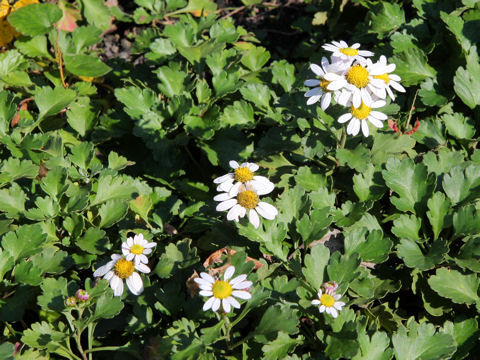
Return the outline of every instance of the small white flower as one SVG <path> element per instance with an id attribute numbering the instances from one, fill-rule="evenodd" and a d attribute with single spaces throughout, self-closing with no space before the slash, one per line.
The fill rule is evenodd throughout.
<path id="1" fill-rule="evenodd" d="M 374 55 L 374 53 L 370 51 L 363 50 L 359 50 L 360 44 L 356 43 L 350 46 L 343 40 L 339 42 L 333 40 L 331 44 L 326 44 L 322 46 L 325 50 L 332 52 L 332 58 L 338 58 L 347 63 L 347 64 L 351 64 L 355 60 L 362 62 L 366 61 L 365 57 L 369 57 Z"/>
<path id="2" fill-rule="evenodd" d="M 204 312 L 210 309 L 215 312 L 222 306 L 225 313 L 229 313 L 232 307 L 237 309 L 240 308 L 240 304 L 234 297 L 245 300 L 251 299 L 251 294 L 247 291 L 252 285 L 252 281 L 246 281 L 247 275 L 243 274 L 231 279 L 235 271 L 235 266 L 230 266 L 224 271 L 223 280 L 219 280 L 215 279 L 207 273 L 204 272 L 200 273 L 200 277 L 193 279 L 199 286 L 200 290 L 199 294 L 209 298 L 205 303 L 203 307 Z"/>
<path id="3" fill-rule="evenodd" d="M 308 98 L 307 105 L 311 105 L 321 100 L 321 108 L 325 111 L 331 103 L 332 95 L 332 91 L 328 90 L 327 87 L 330 83 L 328 80 L 324 79 L 324 75 L 328 72 L 333 72 L 339 75 L 341 75 L 348 69 L 342 61 L 329 63 L 328 58 L 322 57 L 321 66 L 314 64 L 310 64 L 310 69 L 321 79 L 309 79 L 304 82 L 304 85 L 314 88 L 307 91 L 304 96 Z"/>
<path id="4" fill-rule="evenodd" d="M 398 83 L 402 80 L 398 75 L 390 74 L 395 70 L 396 66 L 395 64 L 387 64 L 387 59 L 383 54 L 377 63 L 378 72 L 380 72 L 380 74 L 377 73 L 373 75 L 370 81 L 378 90 L 376 92 L 374 89 L 374 93 L 381 98 L 386 98 L 385 92 L 387 92 L 393 102 L 395 97 L 390 87 L 400 92 L 406 92 L 405 88 Z"/>
<path id="5" fill-rule="evenodd" d="M 127 260 L 119 254 L 113 254 L 110 261 L 105 265 L 98 268 L 93 275 L 95 277 L 102 277 L 108 281 L 109 281 L 110 286 L 113 290 L 115 296 L 121 296 L 124 290 L 123 279 L 125 279 L 128 287 L 132 294 L 137 295 L 141 294 L 144 289 L 142 280 L 139 274 L 135 270 L 145 273 L 150 273 L 150 268 L 146 265 L 142 263 L 136 264 L 134 262 Z"/>
<path id="6" fill-rule="evenodd" d="M 331 91 L 337 91 L 341 90 L 341 94 L 338 97 L 338 103 L 345 106 L 350 101 L 352 102 L 354 107 L 360 107 L 361 102 L 371 102 L 373 93 L 377 96 L 383 94 L 380 92 L 376 93 L 378 82 L 372 82 L 373 76 L 383 74 L 383 67 L 377 63 L 373 64 L 369 59 L 364 63 L 355 63 L 343 74 L 338 74 L 333 72 L 329 72 L 325 74 L 324 78 L 331 82 L 327 85 L 327 89 Z"/>
<path id="7" fill-rule="evenodd" d="M 229 193 L 234 197 L 242 184 L 249 182 L 258 188 L 272 188 L 269 192 L 273 190 L 274 186 L 266 177 L 262 176 L 254 175 L 254 172 L 258 170 L 259 166 L 254 163 L 245 162 L 240 165 L 235 161 L 231 160 L 229 164 L 235 171 L 214 179 L 214 183 L 219 184 L 216 191 L 221 191 Z"/>
<path id="8" fill-rule="evenodd" d="M 122 252 L 125 257 L 128 261 L 134 260 L 135 264 L 143 263 L 148 265 L 148 260 L 146 256 L 152 252 L 152 248 L 157 245 L 154 241 L 149 243 L 144 237 L 142 233 L 136 234 L 133 238 L 129 237 L 126 241 L 122 243 Z"/>
<path id="9" fill-rule="evenodd" d="M 342 115 L 338 119 L 338 123 L 344 123 L 349 121 L 347 128 L 347 134 L 352 135 L 357 135 L 361 127 L 362 132 L 365 137 L 369 137 L 369 129 L 367 120 L 373 125 L 378 128 L 384 127 L 382 121 L 386 120 L 388 116 L 381 112 L 373 110 L 371 109 L 379 108 L 385 106 L 386 102 L 382 100 L 372 101 L 371 99 L 369 103 L 361 102 L 360 107 L 356 108 L 352 105 L 350 112 Z"/>
<path id="10" fill-rule="evenodd" d="M 326 291 L 324 294 L 320 288 L 318 294 L 318 299 L 311 300 L 311 304 L 316 306 L 320 305 L 319 308 L 319 312 L 321 313 L 325 312 L 335 318 L 338 316 L 338 311 L 341 311 L 345 303 L 341 301 L 337 301 L 341 298 L 341 295 L 331 291 Z"/>
<path id="11" fill-rule="evenodd" d="M 255 187 L 250 183 L 240 185 L 237 192 L 231 195 L 232 192 L 228 193 L 222 193 L 214 197 L 214 201 L 220 201 L 216 208 L 217 211 L 222 211 L 229 210 L 227 214 L 227 220 L 234 220 L 238 222 L 239 218 L 243 218 L 246 214 L 248 209 L 248 215 L 250 223 L 256 228 L 258 228 L 260 224 L 259 214 L 266 219 L 273 220 L 279 212 L 273 205 L 265 202 L 259 201 L 259 195 L 264 195 L 269 193 L 274 189 L 265 187 L 259 189 Z"/>

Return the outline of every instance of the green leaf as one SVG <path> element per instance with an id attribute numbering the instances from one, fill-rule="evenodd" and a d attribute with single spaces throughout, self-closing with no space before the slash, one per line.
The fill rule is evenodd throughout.
<path id="1" fill-rule="evenodd" d="M 399 196 L 391 197 L 392 204 L 396 206 L 398 210 L 405 211 L 410 211 L 415 214 L 422 214 L 425 212 L 426 204 L 428 198 L 434 190 L 436 180 L 434 174 L 428 174 L 426 166 L 422 164 L 414 164 L 412 160 L 406 158 L 401 161 L 391 157 L 387 162 L 386 166 L 386 170 L 382 171 L 383 176 L 387 186 L 395 192 Z"/>
<path id="2" fill-rule="evenodd" d="M 52 59 L 52 57 L 48 51 L 47 46 L 47 39 L 45 35 L 39 35 L 29 39 L 23 39 L 15 41 L 15 47 L 21 52 L 29 57 L 33 57 L 44 58 Z"/>
<path id="3" fill-rule="evenodd" d="M 42 227 L 38 224 L 33 225 L 23 225 L 14 232 L 10 232 L 4 235 L 1 244 L 5 251 L 13 257 L 15 262 L 16 261 L 21 258 L 27 257 L 32 255 L 39 251 L 46 240 L 46 235 L 42 231 Z"/>
<path id="4" fill-rule="evenodd" d="M 470 238 L 461 248 L 459 252 L 455 258 L 455 262 L 464 269 L 466 268 L 477 273 L 480 272 L 480 240 L 479 236 L 474 238 Z"/>
<path id="5" fill-rule="evenodd" d="M 404 263 L 409 267 L 419 269 L 423 271 L 432 269 L 438 264 L 442 263 L 445 255 L 449 249 L 446 240 L 439 238 L 432 243 L 428 253 L 424 255 L 418 244 L 413 241 L 405 239 L 401 239 L 396 249 L 399 257 L 403 259 Z"/>
<path id="6" fill-rule="evenodd" d="M 466 117 L 460 113 L 454 113 L 452 114 L 447 114 L 443 115 L 441 119 L 444 123 L 449 134 L 454 137 L 458 139 L 472 139 L 475 134 L 475 124 L 472 118 L 468 116 Z"/>
<path id="7" fill-rule="evenodd" d="M 75 46 L 75 54 L 79 54 L 83 49 L 93 45 L 99 42 L 102 31 L 94 26 L 80 26 L 75 29 L 72 34 L 72 39 Z"/>
<path id="8" fill-rule="evenodd" d="M 0 281 L 3 281 L 3 278 L 5 274 L 13 268 L 14 264 L 14 260 L 13 256 L 10 256 L 10 254 L 0 248 Z"/>
<path id="9" fill-rule="evenodd" d="M 164 252 L 161 256 L 159 261 L 154 271 L 160 278 L 168 278 L 172 276 L 180 270 L 188 267 L 198 262 L 199 259 L 196 248 L 191 248 L 191 239 L 186 238 L 180 241 L 175 244 L 171 243 L 167 245 Z"/>
<path id="10" fill-rule="evenodd" d="M 169 55 L 173 55 L 176 51 L 175 46 L 167 39 L 162 38 L 158 38 L 149 45 L 151 52 L 147 53 L 146 56 L 149 60 L 156 61 L 160 59 L 168 57 Z"/>
<path id="11" fill-rule="evenodd" d="M 93 315 L 94 320 L 103 319 L 109 319 L 114 317 L 119 314 L 122 309 L 123 309 L 124 305 L 120 297 L 113 296 L 113 291 L 105 291 L 98 299 L 96 303 L 95 309 Z"/>
<path id="12" fill-rule="evenodd" d="M 40 120 L 49 116 L 56 115 L 69 105 L 73 101 L 76 96 L 75 91 L 61 87 L 58 87 L 54 89 L 45 86 L 36 92 L 35 97 L 35 102 L 39 110 L 39 120 Z"/>
<path id="13" fill-rule="evenodd" d="M 86 252 L 93 254 L 103 254 L 107 250 L 106 246 L 107 240 L 105 237 L 106 232 L 98 228 L 92 227 L 87 229 L 84 235 L 76 241 L 76 245 Z"/>
<path id="14" fill-rule="evenodd" d="M 43 191 L 49 195 L 54 199 L 60 198 L 63 193 L 67 190 L 66 179 L 67 178 L 65 169 L 60 167 L 55 167 L 49 171 L 48 170 L 47 176 L 42 178 L 41 187 Z"/>
<path id="15" fill-rule="evenodd" d="M 372 13 L 371 18 L 372 22 L 371 27 L 369 32 L 376 33 L 378 38 L 382 38 L 386 35 L 394 31 L 400 27 L 405 24 L 405 16 L 404 11 L 399 4 L 394 4 L 382 2 Z"/>
<path id="16" fill-rule="evenodd" d="M 380 169 L 376 168 L 373 164 L 368 163 L 367 168 L 362 172 L 353 176 L 353 189 L 360 201 L 364 202 L 370 200 L 376 201 L 382 198 L 387 189 L 386 188 Z"/>
<path id="17" fill-rule="evenodd" d="M 98 77 L 102 76 L 106 74 L 112 70 L 109 66 L 104 63 L 99 59 L 97 57 L 83 54 L 79 54 L 71 55 L 65 54 L 64 57 L 65 64 L 65 68 L 71 73 L 78 76 L 94 77 Z"/>
<path id="18" fill-rule="evenodd" d="M 374 143 L 371 152 L 371 157 L 373 165 L 380 165 L 388 161 L 387 160 L 395 155 L 400 154 L 405 152 L 410 153 L 415 145 L 415 140 L 411 136 L 405 135 L 393 135 L 389 133 L 375 133 Z M 364 171 L 360 170 L 356 169 L 359 171 Z"/>
<path id="19" fill-rule="evenodd" d="M 302 166 L 297 170 L 297 174 L 295 176 L 295 180 L 297 183 L 299 185 L 307 191 L 312 191 L 316 190 L 320 187 L 326 186 L 326 180 L 325 175 L 317 172 L 312 172 L 312 168 L 309 166 Z"/>
<path id="20" fill-rule="evenodd" d="M 449 299 L 458 304 L 469 304 L 478 303 L 480 299 L 477 293 L 480 285 L 480 280 L 476 274 L 463 275 L 458 270 L 450 270 L 444 267 L 437 269 L 436 274 L 432 276 L 428 279 L 428 283 L 433 290 L 441 296 Z"/>
<path id="21" fill-rule="evenodd" d="M 155 71 L 156 74 L 161 83 L 158 86 L 161 91 L 170 98 L 176 95 L 180 95 L 184 89 L 184 82 L 187 76 L 186 73 L 173 67 L 166 66 L 162 66 Z"/>
<path id="22" fill-rule="evenodd" d="M 83 137 L 93 126 L 96 119 L 96 114 L 93 110 L 88 97 L 79 97 L 75 102 L 71 104 L 67 113 L 67 121 L 72 128 L 76 131 Z"/>
<path id="23" fill-rule="evenodd" d="M 35 205 L 37 205 L 37 208 L 30 209 L 24 214 L 28 219 L 35 220 L 43 220 L 57 216 L 60 210 L 59 204 L 51 198 L 47 196 L 47 197 L 43 198 L 38 196 L 35 201 Z"/>
<path id="24" fill-rule="evenodd" d="M 37 253 L 31 257 L 32 263 L 44 273 L 50 273 L 59 274 L 65 271 L 74 263 L 66 251 L 60 250 L 55 247 L 49 247 L 44 249 L 39 253 Z"/>
<path id="25" fill-rule="evenodd" d="M 14 11 L 8 18 L 9 23 L 13 25 L 18 31 L 25 35 L 35 36 L 48 33 L 52 29 L 54 24 L 62 18 L 62 12 L 56 5 L 46 3 L 44 4 L 31 4 L 27 6 L 24 6 Z"/>
<path id="26" fill-rule="evenodd" d="M 456 234 L 477 234 L 480 230 L 480 223 L 478 219 L 480 215 L 480 210 L 478 210 L 472 205 L 467 205 L 469 206 L 459 207 L 457 211 L 454 212 L 453 219 L 453 223 L 454 229 Z"/>
<path id="27" fill-rule="evenodd" d="M 27 197 L 26 195 L 17 183 L 13 183 L 9 189 L 0 189 L 0 212 L 5 212 L 8 218 L 16 218 L 25 211 L 25 202 Z"/>
<path id="28" fill-rule="evenodd" d="M 299 217 L 300 213 L 300 209 L 305 205 L 304 197 L 305 191 L 303 187 L 299 186 L 295 186 L 294 188 L 286 188 L 280 197 L 276 204 L 279 211 L 278 220 L 285 223 L 290 223 L 293 219 Z"/>
<path id="29" fill-rule="evenodd" d="M 13 95 L 9 92 L 5 91 L 0 91 L 0 134 L 3 135 L 7 134 L 10 130 L 10 123 L 12 119 L 16 112 L 17 107 L 14 101 L 15 99 Z M 1 58 L 1 53 L 0 56 Z"/>
<path id="30" fill-rule="evenodd" d="M 14 360 L 14 352 L 15 348 L 14 344 L 7 342 L 5 342 L 0 345 L 0 359 L 5 360 Z"/>
<path id="31" fill-rule="evenodd" d="M 301 236 L 306 248 L 307 246 L 315 240 L 321 239 L 328 232 L 330 223 L 331 224 L 332 220 L 329 215 L 330 209 L 329 207 L 321 209 L 315 209 L 308 215 L 304 214 L 301 219 L 296 221 L 296 229 Z"/>
<path id="32" fill-rule="evenodd" d="M 92 206 L 98 205 L 109 200 L 119 199 L 123 199 L 125 200 L 135 198 L 137 190 L 133 184 L 130 178 L 115 177 L 111 175 L 100 176 L 98 183 L 97 193 L 91 205 Z"/>
<path id="33" fill-rule="evenodd" d="M 341 166 L 347 165 L 351 168 L 356 170 L 359 172 L 365 172 L 368 168 L 371 156 L 370 152 L 363 144 L 359 144 L 356 148 L 352 150 L 343 148 L 344 149 L 338 149 L 336 155 L 339 162 Z"/>
<path id="34" fill-rule="evenodd" d="M 148 216 L 153 207 L 153 203 L 152 196 L 148 194 L 149 195 L 140 195 L 135 199 L 130 201 L 130 209 L 135 213 L 139 215 L 142 219 L 148 223 Z"/>
<path id="35" fill-rule="evenodd" d="M 231 43 L 236 42 L 240 35 L 236 31 L 235 25 L 231 19 L 232 18 L 226 19 L 221 19 L 213 24 L 210 30 L 210 37 L 216 39 L 217 42 L 222 42 Z"/>
<path id="36" fill-rule="evenodd" d="M 365 227 L 344 232 L 344 240 L 345 254 L 348 255 L 358 253 L 363 261 L 377 263 L 381 263 L 387 260 L 393 243 L 390 238 L 386 237 L 384 238 L 382 230 L 376 230 L 368 231 Z"/>
<path id="37" fill-rule="evenodd" d="M 109 9 L 103 0 L 81 0 L 82 5 L 83 9 L 83 14 L 90 24 L 94 25 L 99 29 L 103 31 L 107 30 L 110 27 L 112 18 Z"/>
<path id="38" fill-rule="evenodd" d="M 439 86 L 437 82 L 430 78 L 421 83 L 421 88 L 418 93 L 423 103 L 428 106 L 441 106 L 446 104 L 448 100 L 447 98 L 439 93 Z"/>
<path id="39" fill-rule="evenodd" d="M 99 210 L 99 214 L 101 218 L 99 226 L 101 228 L 108 228 L 110 227 L 125 217 L 128 211 L 128 202 L 120 200 L 110 200 L 101 205 Z"/>
<path id="40" fill-rule="evenodd" d="M 465 169 L 461 166 L 457 166 L 451 169 L 449 173 L 444 176 L 442 185 L 445 192 L 452 203 L 452 205 L 456 205 L 470 199 L 478 197 L 480 194 L 480 165 L 471 164 Z"/>
<path id="41" fill-rule="evenodd" d="M 264 359 L 268 360 L 272 360 L 283 359 L 299 345 L 302 343 L 302 339 L 293 339 L 286 333 L 282 331 L 279 331 L 276 339 L 262 346 L 262 350 L 264 353 Z"/>
<path id="42" fill-rule="evenodd" d="M 436 70 L 429 65 L 426 57 L 422 50 L 416 47 L 411 47 L 404 51 L 396 54 L 392 57 L 391 62 L 396 64 L 396 72 L 402 79 L 402 84 L 408 86 L 414 85 L 418 84 L 427 78 L 435 78 L 436 74 Z"/>
<path id="43" fill-rule="evenodd" d="M 37 176 L 38 174 L 39 167 L 33 163 L 29 160 L 20 160 L 16 158 L 11 157 L 8 159 L 3 161 L 2 166 L 0 172 L 0 183 L 3 184 L 11 183 L 15 180 L 22 178 L 29 178 L 31 179 Z"/>
<path id="44" fill-rule="evenodd" d="M 453 323 L 449 321 L 445 322 L 444 327 L 443 326 L 445 332 L 453 336 L 457 345 L 457 350 L 452 358 L 457 359 L 462 359 L 467 357 L 471 349 L 474 348 L 476 342 L 479 336 L 480 330 L 479 331 L 477 320 L 473 318 L 463 320 L 455 319 L 455 322 Z"/>
<path id="45" fill-rule="evenodd" d="M 46 349 L 51 352 L 56 352 L 61 355 L 69 357 L 69 352 L 65 350 L 66 346 L 65 345 L 69 338 L 67 332 L 68 331 L 59 331 L 55 330 L 54 325 L 43 321 L 41 323 L 37 322 L 32 324 L 30 329 L 25 330 L 21 339 L 21 341 L 32 348 L 41 349 Z"/>
<path id="46" fill-rule="evenodd" d="M 255 122 L 254 116 L 254 112 L 252 106 L 248 103 L 242 100 L 236 101 L 233 104 L 226 107 L 220 119 L 222 125 L 228 125 L 233 127 L 241 125 L 252 124 Z"/>
<path id="47" fill-rule="evenodd" d="M 339 285 L 341 289 L 346 288 L 349 283 L 355 278 L 359 275 L 358 269 L 361 261 L 357 253 L 350 255 L 341 255 L 339 251 L 335 251 L 329 259 L 329 263 L 327 267 L 328 279 L 335 280 Z"/>
<path id="48" fill-rule="evenodd" d="M 401 214 L 398 218 L 394 220 L 392 230 L 391 230 L 398 238 L 402 238 L 415 241 L 420 242 L 422 241 L 419 235 L 419 231 L 421 227 L 422 221 L 421 223 L 421 218 L 416 217 L 415 215 L 411 215 Z"/>
<path id="49" fill-rule="evenodd" d="M 279 61 L 275 61 L 271 64 L 272 78 L 272 82 L 281 85 L 285 92 L 291 91 L 292 87 L 295 82 L 295 66 L 289 63 L 285 60 L 281 60 Z"/>
<path id="50" fill-rule="evenodd" d="M 23 260 L 15 266 L 14 272 L 15 276 L 15 281 L 18 283 L 31 285 L 36 286 L 40 285 L 42 282 L 42 271 L 31 262 Z"/>
<path id="51" fill-rule="evenodd" d="M 464 162 L 464 155 L 459 151 L 451 151 L 447 149 L 440 149 L 436 155 L 434 152 L 428 152 L 423 158 L 423 162 L 427 167 L 429 172 L 433 172 L 437 175 L 449 172 L 452 168 L 456 166 L 460 163 Z"/>
<path id="52" fill-rule="evenodd" d="M 20 285 L 22 284 L 16 286 L 13 296 L 9 296 L 8 298 L 4 299 L 0 302 L 0 321 L 5 322 L 15 322 L 20 321 L 24 318 L 24 314 L 27 308 L 27 305 L 32 302 L 35 295 L 33 291 L 35 288 L 31 286 L 27 285 Z"/>
<path id="53" fill-rule="evenodd" d="M 324 278 L 326 267 L 328 263 L 330 257 L 330 253 L 327 247 L 322 244 L 318 244 L 310 248 L 310 254 L 307 254 L 304 261 L 305 265 L 302 269 L 302 271 L 308 283 L 317 291 L 325 280 Z"/>
<path id="54" fill-rule="evenodd" d="M 393 349 L 390 348 L 390 340 L 386 333 L 380 331 L 374 332 L 370 338 L 367 332 L 363 331 L 358 333 L 359 352 L 351 360 L 391 360 L 393 353 Z"/>
<path id="55" fill-rule="evenodd" d="M 258 71 L 265 65 L 270 58 L 270 54 L 265 48 L 261 47 L 252 47 L 243 53 L 243 55 L 241 59 L 241 63 L 253 72 Z"/>
<path id="56" fill-rule="evenodd" d="M 237 75 L 233 73 L 228 73 L 223 70 L 216 74 L 215 74 L 212 80 L 213 87 L 215 91 L 217 97 L 221 97 L 227 94 L 235 91 L 241 87 L 241 83 Z"/>
<path id="57" fill-rule="evenodd" d="M 433 230 L 434 234 L 434 239 L 437 239 L 440 233 L 446 226 L 447 215 L 449 214 L 451 205 L 450 200 L 446 198 L 444 194 L 439 192 L 435 192 L 432 197 L 428 200 L 427 205 L 430 211 L 427 211 L 427 216 L 429 220 Z"/>
<path id="58" fill-rule="evenodd" d="M 447 359 L 455 352 L 456 346 L 454 338 L 448 334 L 436 332 L 434 324 L 428 323 L 417 324 L 412 317 L 407 323 L 407 327 L 401 325 L 396 333 L 392 337 L 392 341 L 394 348 L 395 356 L 397 360 L 411 360 L 415 359 L 422 360 L 430 360 Z"/>
<path id="59" fill-rule="evenodd" d="M 259 107 L 266 109 L 270 108 L 271 91 L 269 87 L 263 84 L 258 84 L 251 83 L 241 88 L 240 87 L 240 92 L 245 99 L 253 103 Z"/>
<path id="60" fill-rule="evenodd" d="M 480 61 L 478 56 L 476 47 L 472 46 L 467 57 L 467 62 L 466 69 L 460 66 L 457 70 L 454 79 L 454 88 L 455 92 L 466 105 L 472 109 L 473 109 L 478 105 L 480 105 Z"/>
<path id="61" fill-rule="evenodd" d="M 67 279 L 63 277 L 57 278 L 45 278 L 40 286 L 42 290 L 42 295 L 38 296 L 37 302 L 43 310 L 48 311 L 53 311 L 60 312 L 64 310 L 66 306 L 65 303 L 65 299 L 68 295 Z"/>
<path id="62" fill-rule="evenodd" d="M 265 337 L 272 335 L 281 331 L 290 334 L 298 333 L 298 318 L 294 315 L 296 311 L 286 304 L 279 304 L 267 308 L 262 317 L 259 323 L 253 332 L 259 342 L 264 342 Z"/>

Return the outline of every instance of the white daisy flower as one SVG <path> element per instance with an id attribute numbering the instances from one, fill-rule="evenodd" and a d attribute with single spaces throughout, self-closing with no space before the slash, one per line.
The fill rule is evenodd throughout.
<path id="1" fill-rule="evenodd" d="M 149 243 L 144 237 L 142 233 L 136 234 L 133 238 L 129 237 L 126 241 L 122 243 L 122 252 L 125 257 L 128 261 L 134 260 L 134 263 L 137 264 L 141 263 L 148 264 L 148 260 L 146 256 L 152 252 L 152 248 L 157 245 L 154 241 Z"/>
<path id="2" fill-rule="evenodd" d="M 321 313 L 325 312 L 335 318 L 338 316 L 338 311 L 341 311 L 345 303 L 341 301 L 337 301 L 341 298 L 341 295 L 334 292 L 326 291 L 324 294 L 320 288 L 318 294 L 318 299 L 311 300 L 311 304 L 316 306 L 320 305 L 319 308 L 319 312 Z"/>
<path id="3" fill-rule="evenodd" d="M 235 266 L 230 266 L 224 271 L 223 280 L 218 280 L 204 272 L 200 273 L 200 277 L 193 279 L 199 286 L 200 290 L 199 294 L 209 298 L 205 303 L 203 307 L 204 312 L 210 309 L 215 312 L 222 306 L 225 313 L 229 313 L 232 307 L 237 309 L 240 308 L 240 304 L 234 297 L 245 300 L 251 299 L 251 294 L 247 291 L 252 285 L 252 281 L 246 281 L 247 275 L 243 274 L 231 279 L 235 271 Z"/>
<path id="4" fill-rule="evenodd" d="M 132 261 L 127 260 L 119 254 L 113 254 L 110 261 L 107 264 L 100 267 L 94 272 L 93 277 L 102 277 L 110 282 L 110 286 L 113 290 L 115 296 L 121 296 L 124 290 L 123 279 L 126 279 L 126 283 L 131 293 L 135 295 L 138 295 L 142 293 L 144 289 L 142 279 L 136 270 L 143 273 L 150 273 L 150 268 L 146 265 L 142 263 L 136 264 Z"/>
<path id="5" fill-rule="evenodd" d="M 374 55 L 374 53 L 370 51 L 363 50 L 359 50 L 360 44 L 356 43 L 350 46 L 343 40 L 339 42 L 333 40 L 331 44 L 326 44 L 322 46 L 325 50 L 332 52 L 332 58 L 338 58 L 347 63 L 347 64 L 351 64 L 355 60 L 362 62 L 366 61 L 365 57 L 369 57 Z"/>
<path id="6" fill-rule="evenodd" d="M 258 188 L 271 188 L 270 192 L 273 190 L 274 186 L 266 177 L 262 176 L 254 175 L 254 172 L 258 170 L 259 166 L 255 163 L 246 162 L 239 165 L 238 162 L 232 160 L 228 163 L 235 171 L 214 179 L 214 183 L 219 184 L 216 191 L 221 191 L 229 193 L 234 197 L 241 185 L 250 182 L 254 186 Z"/>
<path id="7" fill-rule="evenodd" d="M 341 115 L 338 119 L 338 123 L 344 123 L 349 121 L 347 128 L 347 134 L 352 135 L 357 135 L 361 127 L 362 132 L 365 137 L 369 137 L 369 129 L 367 120 L 373 125 L 378 128 L 384 127 L 382 121 L 386 120 L 388 116 L 381 112 L 373 110 L 371 109 L 379 108 L 385 106 L 385 101 L 381 100 L 374 101 L 370 100 L 372 102 L 361 102 L 361 106 L 357 108 L 351 105 L 351 112 Z"/>
<path id="8" fill-rule="evenodd" d="M 373 63 L 368 59 L 365 64 L 355 63 L 342 75 L 332 72 L 328 72 L 323 77 L 331 83 L 327 85 L 327 90 L 334 91 L 342 90 L 341 94 L 338 99 L 338 103 L 344 105 L 351 101 L 352 101 L 354 107 L 360 107 L 361 102 L 371 102 L 372 99 L 371 94 L 373 93 L 379 97 L 380 97 L 381 93 L 376 93 L 378 82 L 372 82 L 373 76 L 383 74 L 384 72 L 383 67 L 377 63 Z"/>
<path id="9" fill-rule="evenodd" d="M 230 196 L 230 193 L 222 193 L 214 197 L 214 201 L 220 201 L 216 208 L 217 211 L 222 211 L 229 210 L 227 214 L 227 220 L 234 220 L 238 222 L 239 218 L 243 218 L 246 214 L 248 209 L 248 215 L 250 223 L 256 228 L 258 228 L 260 224 L 259 214 L 266 219 L 273 220 L 279 212 L 273 205 L 265 202 L 259 201 L 259 195 L 264 195 L 269 193 L 274 189 L 265 187 L 261 188 L 256 188 L 251 183 L 241 184 L 236 194 Z"/>
<path id="10" fill-rule="evenodd" d="M 385 92 L 387 92 L 393 102 L 395 97 L 390 87 L 400 92 L 406 92 L 405 88 L 398 83 L 402 80 L 398 75 L 390 74 L 395 70 L 396 66 L 395 64 L 387 64 L 387 59 L 383 54 L 377 63 L 379 67 L 379 71 L 381 74 L 372 75 L 372 79 L 370 81 L 378 90 L 373 92 L 381 98 L 386 98 Z"/>
<path id="11" fill-rule="evenodd" d="M 314 88 L 306 92 L 304 96 L 308 98 L 307 105 L 311 105 L 321 100 L 321 108 L 325 111 L 331 103 L 332 95 L 332 91 L 328 90 L 327 87 L 330 82 L 323 78 L 327 72 L 333 72 L 341 75 L 349 68 L 342 61 L 330 63 L 326 57 L 323 57 L 321 61 L 321 66 L 311 63 L 309 68 L 321 79 L 309 79 L 304 82 L 304 85 Z"/>

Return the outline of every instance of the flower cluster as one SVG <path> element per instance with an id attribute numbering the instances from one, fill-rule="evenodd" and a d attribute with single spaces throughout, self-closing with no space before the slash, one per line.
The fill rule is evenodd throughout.
<path id="1" fill-rule="evenodd" d="M 321 287 L 317 294 L 318 298 L 311 301 L 311 305 L 319 306 L 319 312 L 321 313 L 325 312 L 335 318 L 338 316 L 338 312 L 342 310 L 342 308 L 345 304 L 344 302 L 340 301 L 341 295 L 336 293 L 337 287 L 338 289 L 338 284 L 334 282 L 329 282 L 322 284 L 323 292 Z"/>
<path id="2" fill-rule="evenodd" d="M 215 179 L 213 183 L 218 184 L 217 191 L 223 192 L 214 197 L 214 201 L 220 201 L 215 210 L 222 211 L 228 210 L 227 216 L 227 220 L 233 220 L 238 221 L 246 215 L 248 210 L 248 217 L 250 222 L 255 228 L 259 228 L 260 222 L 259 215 L 269 220 L 273 220 L 279 212 L 273 205 L 259 200 L 259 196 L 268 194 L 274 190 L 274 184 L 265 177 L 253 174 L 260 168 L 257 164 L 246 162 L 240 165 L 235 161 L 230 161 L 230 165 L 234 171 Z"/>
<path id="3" fill-rule="evenodd" d="M 128 237 L 126 241 L 122 243 L 122 250 L 123 256 L 116 254 L 111 254 L 111 260 L 107 264 L 100 267 L 93 273 L 94 277 L 102 277 L 108 281 L 116 296 L 122 296 L 124 289 L 123 281 L 125 278 L 128 289 L 135 295 L 142 294 L 144 288 L 142 279 L 138 272 L 147 274 L 152 270 L 147 266 L 148 262 L 146 255 L 151 253 L 153 247 L 157 244 L 154 242 L 149 242 L 144 238 L 143 234 L 138 234 L 133 237 Z"/>
<path id="4" fill-rule="evenodd" d="M 313 88 L 305 93 L 305 97 L 308 97 L 307 106 L 320 101 L 322 110 L 326 110 L 333 100 L 338 104 L 350 108 L 349 112 L 342 115 L 337 119 L 339 123 L 347 123 L 347 135 L 357 135 L 361 129 L 365 138 L 370 134 L 368 122 L 378 128 L 383 127 L 383 121 L 387 119 L 387 115 L 375 109 L 381 108 L 386 105 L 385 99 L 387 95 L 393 100 L 395 99 L 392 89 L 401 92 L 406 92 L 400 82 L 401 78 L 397 75 L 391 73 L 396 69 L 396 64 L 388 64 L 386 57 L 382 55 L 378 61 L 374 63 L 369 57 L 374 56 L 373 52 L 359 49 L 360 44 L 356 43 L 350 46 L 344 41 L 337 42 L 333 40 L 332 44 L 324 44 L 323 48 L 332 53 L 330 61 L 324 56 L 320 65 L 311 64 L 310 69 L 321 79 L 309 79 L 305 81 L 305 85 Z"/>

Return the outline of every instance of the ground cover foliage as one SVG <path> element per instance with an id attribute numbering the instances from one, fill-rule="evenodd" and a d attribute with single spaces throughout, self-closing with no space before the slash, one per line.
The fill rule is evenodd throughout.
<path id="1" fill-rule="evenodd" d="M 480 2 L 475 0 L 347 1 L 278 1 L 138 0 L 121 3 L 86 0 L 70 3 L 62 0 L 42 3 L 24 1 L 15 8 L 2 1 L 2 29 L 11 26 L 0 56 L 0 359 L 98 359 L 111 356 L 117 359 L 382 359 L 474 359 L 479 350 L 480 154 L 476 149 L 479 134 L 480 72 L 478 45 L 480 34 Z M 345 136 L 345 125 L 336 121 L 345 110 L 336 104 L 323 112 L 318 103 L 307 107 L 304 80 L 314 77 L 308 67 L 328 55 L 321 45 L 334 40 L 362 43 L 362 48 L 387 56 L 406 91 L 380 110 L 389 115 L 389 124 L 378 130 L 372 127 L 370 136 Z M 262 199 L 279 209 L 274 221 L 263 219 L 257 229 L 245 217 L 238 222 L 227 221 L 224 212 L 216 212 L 214 179 L 230 171 L 230 160 L 255 162 L 261 166 L 257 172 L 275 184 L 275 190 Z M 93 279 L 93 272 L 109 261 L 111 254 L 121 254 L 121 243 L 138 233 L 157 245 L 148 258 L 149 274 L 142 274 L 144 290 L 138 297 L 126 289 L 121 296 L 115 296 L 107 280 Z M 248 274 L 250 298 L 227 314 L 202 310 L 204 300 L 192 279 L 202 272 L 221 275 L 228 265 L 235 265 L 235 275 Z M 311 304 L 323 282 L 334 281 L 345 305 L 335 319 Z M 115 56 L 105 39 L 114 31 L 128 43 L 128 56 Z M 82 288 L 90 298 L 68 302 Z"/>

